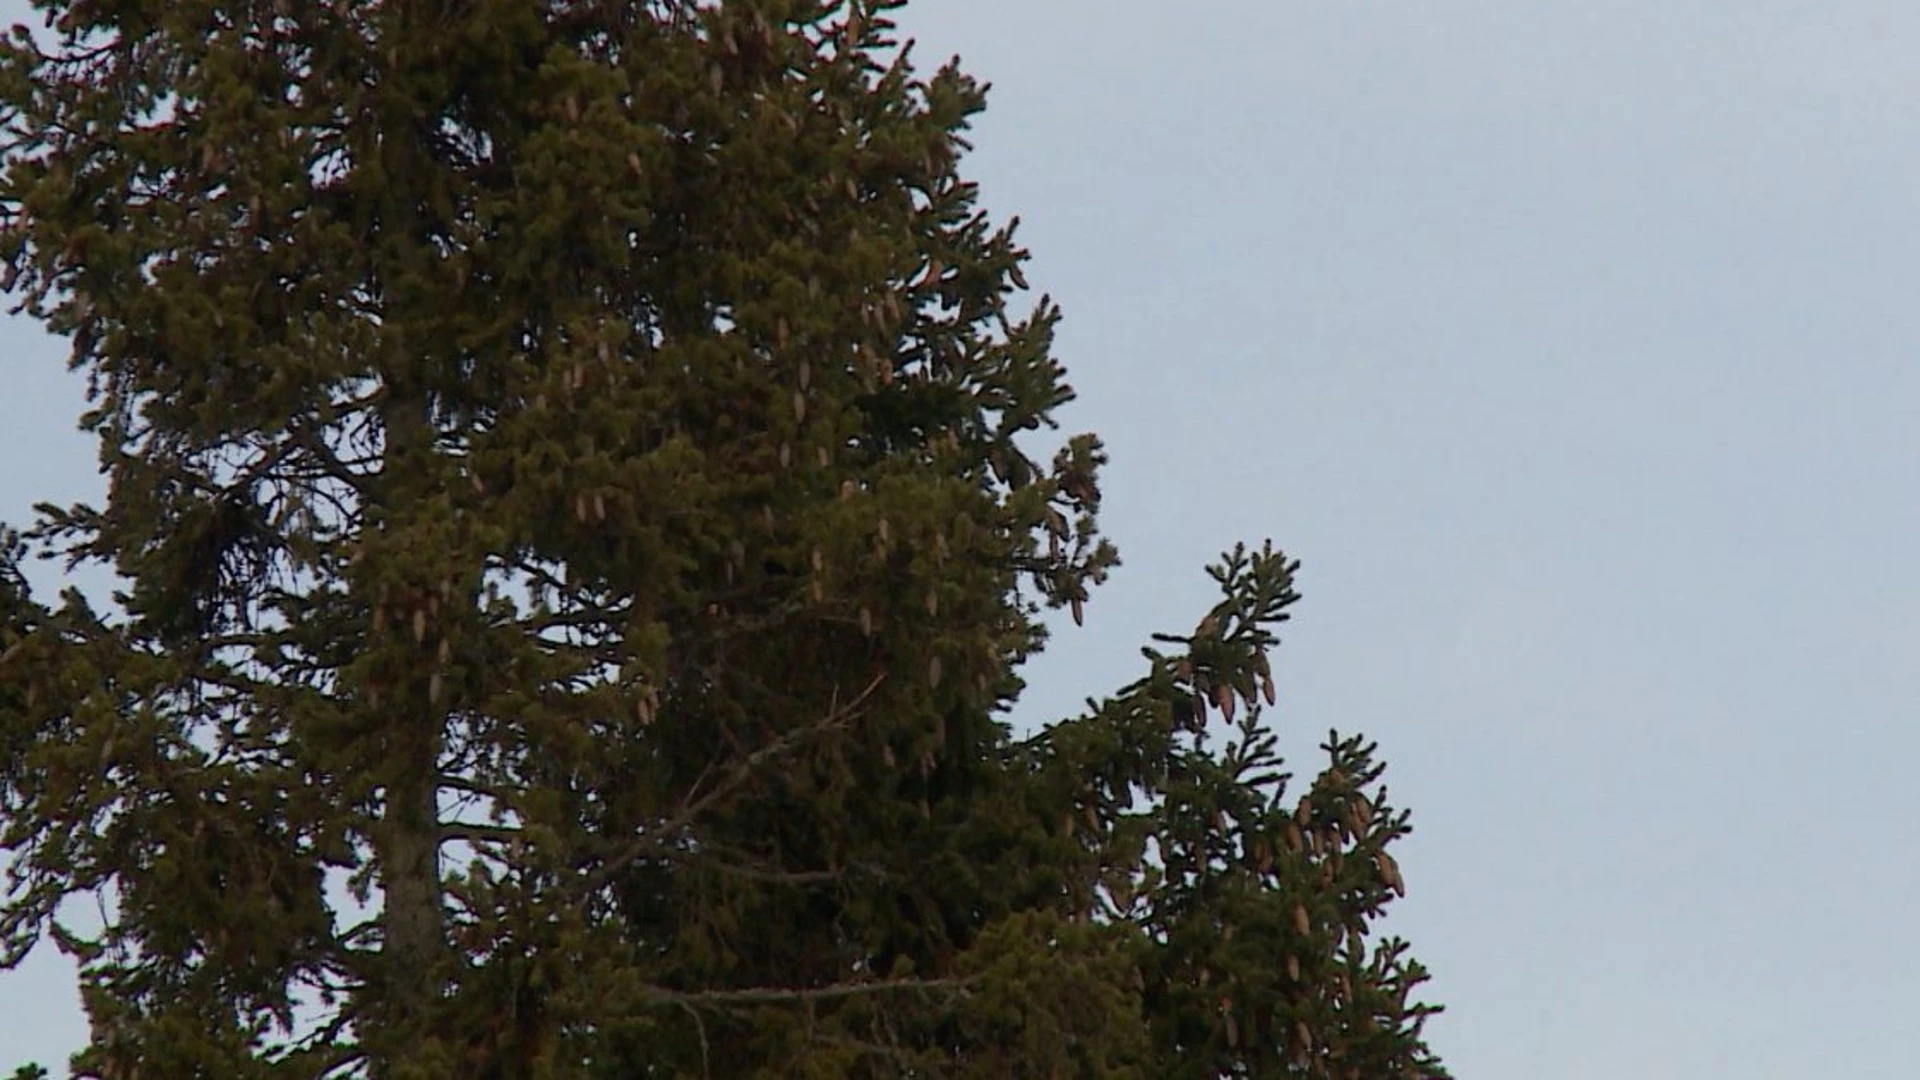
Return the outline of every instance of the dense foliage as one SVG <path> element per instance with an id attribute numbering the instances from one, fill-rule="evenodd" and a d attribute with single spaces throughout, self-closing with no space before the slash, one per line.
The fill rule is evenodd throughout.
<path id="1" fill-rule="evenodd" d="M 1325 771 L 1292 791 L 1262 714 L 1296 565 L 1277 551 L 1236 549 L 1214 568 L 1222 598 L 1193 631 L 1147 649 L 1142 677 L 1078 717 L 1022 733 L 1007 721 L 1049 607 L 1075 617 L 1117 558 L 1097 529 L 1101 444 L 1077 435 L 1049 457 L 1029 443 L 1072 395 L 1052 354 L 1053 303 L 1017 306 L 1025 254 L 956 171 L 983 88 L 952 65 L 918 77 L 877 1 L 518 0 L 39 0 L 51 28 L 0 47 L 0 258 L 24 310 L 72 341 L 111 488 L 103 506 L 45 507 L 0 558 L 0 803 L 8 885 L 0 910 L 0 963 L 48 937 L 80 959 L 93 1036 L 75 1068 L 98 1077 L 1427 1077 L 1443 1075 L 1421 1040 L 1420 967 L 1368 929 L 1403 885 L 1388 846 L 1407 831 L 1365 742 L 1330 737 Z M 20 569 L 37 550 L 113 568 L 125 586 L 105 614 L 77 590 L 36 601 Z M 100 897 L 98 920 L 73 919 L 72 897 Z"/>

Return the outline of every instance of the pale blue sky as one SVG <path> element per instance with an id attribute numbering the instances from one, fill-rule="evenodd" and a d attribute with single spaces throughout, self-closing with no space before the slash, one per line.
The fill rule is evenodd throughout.
<path id="1" fill-rule="evenodd" d="M 905 16 L 927 63 L 955 52 L 997 88 L 970 167 L 996 213 L 1022 215 L 1034 282 L 1066 305 L 1061 352 L 1082 395 L 1065 425 L 1102 432 L 1113 451 L 1106 522 L 1127 563 L 1036 667 L 1025 717 L 1039 721 L 1134 677 L 1147 633 L 1185 628 L 1212 599 L 1200 566 L 1235 539 L 1271 537 L 1304 560 L 1303 599 L 1281 655 L 1279 724 L 1304 756 L 1331 725 L 1380 738 L 1394 797 L 1416 812 L 1402 860 L 1412 893 L 1391 922 L 1435 971 L 1433 1041 L 1463 1080 L 1910 1079 L 1920 951 L 1920 787 L 1908 782 L 1920 693 L 1915 468 L 1920 335 L 1920 5 L 1881 2 L 1223 0 L 1187 6 L 1124 0 L 923 0 Z M 69 432 L 79 390 L 35 326 L 0 325 L 8 394 L 0 398 L 0 517 L 20 520 L 32 499 L 92 493 L 91 448 Z M 56 962 L 0 976 L 0 1069 L 23 1056 L 57 1059 L 80 1035 L 71 989 Z"/>

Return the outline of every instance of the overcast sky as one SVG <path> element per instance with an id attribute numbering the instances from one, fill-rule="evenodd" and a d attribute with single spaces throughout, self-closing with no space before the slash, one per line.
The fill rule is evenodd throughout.
<path id="1" fill-rule="evenodd" d="M 1061 352 L 1081 396 L 1063 422 L 1103 434 L 1112 452 L 1106 521 L 1126 564 L 1036 666 L 1024 717 L 1037 722 L 1135 677 L 1147 633 L 1188 628 L 1213 598 L 1201 566 L 1234 540 L 1271 538 L 1305 561 L 1299 605 L 1278 664 L 1287 745 L 1309 761 L 1329 726 L 1379 738 L 1394 799 L 1416 814 L 1401 860 L 1412 891 L 1389 924 L 1435 972 L 1432 1041 L 1462 1080 L 1911 1079 L 1920 946 L 1920 786 L 1909 781 L 1920 692 L 1915 457 L 1920 338 L 1920 6 L 1894 2 L 1214 0 L 1206 5 L 1107 0 L 924 0 L 904 16 L 926 63 L 956 52 L 996 89 L 970 165 L 994 211 L 1023 217 L 1032 281 L 1066 306 Z M 69 431 L 81 402 L 55 342 L 18 320 L 0 327 L 6 393 L 0 396 L 0 518 L 22 520 L 32 500 L 94 493 L 91 447 Z M 39 955 L 0 986 L 0 1061 L 61 1058 L 82 1034 L 66 969 Z"/>

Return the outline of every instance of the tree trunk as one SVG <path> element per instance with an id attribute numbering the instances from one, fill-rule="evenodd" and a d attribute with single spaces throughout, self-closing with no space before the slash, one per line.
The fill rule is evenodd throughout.
<path id="1" fill-rule="evenodd" d="M 438 853 L 437 787 L 433 781 L 439 740 L 436 736 L 401 749 L 404 760 L 395 762 L 395 779 L 387 789 L 378 855 L 383 893 L 382 925 L 388 1020 L 399 1031 L 417 1031 L 440 993 L 436 978 L 445 945 Z"/>
<path id="2" fill-rule="evenodd" d="M 446 718 L 428 695 L 408 686 L 388 707 L 393 711 L 380 722 L 386 784 L 375 844 L 382 893 L 379 1025 L 383 1028 L 382 1052 L 375 1056 L 377 1075 L 397 1073 L 409 1058 L 427 1053 L 433 1044 L 434 1011 L 444 991 L 446 943 L 442 883 L 438 859 L 440 836 L 438 771 Z M 390 380 L 383 414 L 386 460 L 380 495 L 390 512 L 386 525 L 405 529 L 407 509 L 421 504 L 418 482 L 426 444 L 431 435 L 425 399 Z"/>
<path id="3" fill-rule="evenodd" d="M 435 1009 L 445 990 L 445 920 L 439 863 L 438 760 L 444 737 L 444 718 L 427 694 L 409 691 L 395 694 L 393 713 L 382 722 L 387 783 L 375 847 L 383 896 L 380 1023 L 386 1028 L 383 1051 L 374 1057 L 378 1073 L 405 1073 L 408 1059 L 431 1058 Z M 406 332 L 420 302 L 406 282 L 403 267 L 421 245 L 418 187 L 436 166 L 417 141 L 415 105 L 399 88 L 406 85 L 399 72 L 415 45 L 416 19 L 431 19 L 435 5 L 401 5 L 379 17 L 393 93 L 376 97 L 377 143 L 367 149 L 379 157 L 388 182 L 382 193 L 374 264 L 387 310 L 383 346 L 389 352 L 382 415 L 385 460 L 377 491 L 384 527 L 405 530 L 428 503 L 422 487 L 432 485 L 433 432 L 430 400 L 414 373 L 421 360 Z M 422 552 L 406 551 L 409 559 L 425 558 Z"/>

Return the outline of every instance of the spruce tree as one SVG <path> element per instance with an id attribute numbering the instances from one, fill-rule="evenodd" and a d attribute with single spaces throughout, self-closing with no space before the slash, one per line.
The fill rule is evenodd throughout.
<path id="1" fill-rule="evenodd" d="M 1421 967 L 1369 929 L 1403 884 L 1388 848 L 1409 826 L 1386 802 L 1371 744 L 1330 735 L 1325 769 L 1293 792 L 1264 715 L 1297 564 L 1271 547 L 1233 550 L 1213 570 L 1222 598 L 1193 631 L 1146 648 L 1142 677 L 1071 719 L 1025 731 L 1008 720 L 1050 608 L 1075 618 L 1118 559 L 1097 529 L 1102 445 L 1084 434 L 1045 454 L 1032 441 L 1073 395 L 1050 348 L 1059 309 L 1022 299 L 1024 251 L 957 170 L 984 88 L 951 63 L 922 76 L 890 35 L 896 0 L 37 0 L 50 29 L 0 46 L 0 257 L 20 309 L 71 340 L 110 489 L 102 506 L 51 507 L 0 540 L 1 964 L 48 938 L 78 959 L 93 1038 L 74 1068 L 100 1077 L 1320 1077 L 1343 1080 L 1443 1076 L 1422 1038 Z M 123 585 L 106 608 L 76 589 L 36 600 L 20 569 L 36 553 L 112 568 Z M 98 897 L 101 925 L 73 924 L 66 900 Z"/>

